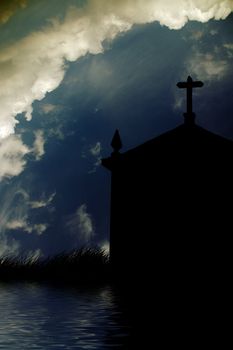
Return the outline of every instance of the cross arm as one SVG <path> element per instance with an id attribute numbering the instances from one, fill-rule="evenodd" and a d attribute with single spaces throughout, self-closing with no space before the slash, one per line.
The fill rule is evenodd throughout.
<path id="1" fill-rule="evenodd" d="M 179 82 L 178 84 L 177 82 L 177 87 L 182 88 L 187 88 L 187 82 Z"/>
<path id="2" fill-rule="evenodd" d="M 193 87 L 201 87 L 205 84 L 203 82 L 199 81 L 193 81 L 192 84 Z"/>
<path id="3" fill-rule="evenodd" d="M 202 87 L 204 85 L 203 82 L 199 81 L 191 81 L 193 82 L 188 83 L 190 82 L 181 82 L 177 83 L 177 87 L 182 88 L 189 88 Z"/>

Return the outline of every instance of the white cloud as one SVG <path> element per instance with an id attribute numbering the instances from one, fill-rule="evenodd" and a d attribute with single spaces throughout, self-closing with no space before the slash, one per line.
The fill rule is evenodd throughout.
<path id="1" fill-rule="evenodd" d="M 229 68 L 229 64 L 227 60 L 219 58 L 212 53 L 204 53 L 196 52 L 187 63 L 187 70 L 193 74 L 201 78 L 203 81 L 218 80 L 222 79 L 227 73 Z"/>
<path id="2" fill-rule="evenodd" d="M 232 51 L 233 51 L 233 43 L 226 43 L 228 44 L 224 44 L 224 47 Z"/>
<path id="3" fill-rule="evenodd" d="M 45 143 L 44 134 L 42 130 L 38 130 L 34 132 L 35 136 L 35 140 L 34 143 L 33 148 L 32 150 L 35 156 L 36 160 L 40 160 L 41 158 L 44 154 L 45 153 L 44 148 Z"/>
<path id="4" fill-rule="evenodd" d="M 193 31 L 191 34 L 191 39 L 199 41 L 199 40 L 203 38 L 204 34 L 204 32 L 199 30 L 197 31 Z"/>
<path id="5" fill-rule="evenodd" d="M 100 143 L 99 141 L 94 144 L 90 146 L 89 144 L 88 148 L 85 148 L 82 153 L 82 158 L 88 159 L 89 162 L 91 159 L 92 165 L 91 163 L 91 168 L 88 172 L 88 174 L 90 174 L 95 173 L 98 166 L 100 166 L 101 162 L 101 154 L 102 148 L 101 141 Z"/>
<path id="6" fill-rule="evenodd" d="M 40 113 L 43 114 L 53 114 L 59 112 L 63 110 L 63 107 L 61 105 L 57 105 L 48 103 L 41 103 L 40 108 Z"/>
<path id="7" fill-rule="evenodd" d="M 32 227 L 32 232 L 35 231 L 36 233 L 36 234 L 40 235 L 46 231 L 48 227 L 48 225 L 43 223 L 44 224 L 34 224 Z"/>
<path id="8" fill-rule="evenodd" d="M 41 106 L 41 110 L 44 114 L 48 114 L 55 111 L 56 109 L 56 105 L 50 104 L 42 104 Z"/>
<path id="9" fill-rule="evenodd" d="M 17 241 L 13 239 L 11 240 L 7 239 L 7 237 L 0 232 L 0 257 L 9 256 L 15 256 L 19 254 L 20 245 Z"/>
<path id="10" fill-rule="evenodd" d="M 101 153 L 102 147 L 100 142 L 98 140 L 95 145 L 91 146 L 89 150 L 89 154 L 93 157 L 94 157 L 94 163 L 93 167 L 88 173 L 90 174 L 96 172 L 97 167 L 100 166 L 101 162 Z M 85 158 L 85 153 L 84 156 Z"/>
<path id="11" fill-rule="evenodd" d="M 185 100 L 185 98 L 183 94 L 181 95 L 177 93 L 177 92 L 176 90 L 175 96 L 175 100 L 173 108 L 176 110 L 176 109 L 178 110 L 182 109 L 180 108 L 183 107 Z"/>
<path id="12" fill-rule="evenodd" d="M 24 217 L 25 213 L 23 207 L 15 203 L 14 200 L 18 189 L 13 187 L 8 189 L 10 190 L 4 195 L 1 192 L 0 201 L 0 256 L 9 255 L 17 255 L 19 251 L 20 247 L 20 243 L 17 241 L 8 237 L 6 233 L 7 229 L 6 227 L 8 223 L 11 218 L 13 212 L 15 212 L 15 220 L 17 216 L 19 219 Z"/>
<path id="13" fill-rule="evenodd" d="M 100 248 L 107 254 L 111 253 L 110 252 L 110 245 L 109 241 L 104 241 L 100 243 Z"/>
<path id="14" fill-rule="evenodd" d="M 40 200 L 34 201 L 28 201 L 29 206 L 33 209 L 43 208 L 48 206 L 49 205 L 50 205 L 54 198 L 56 194 L 56 192 L 52 193 L 48 198 L 45 198 L 45 194 L 43 194 L 42 198 Z"/>
<path id="15" fill-rule="evenodd" d="M 85 241 L 89 241 L 91 237 L 92 237 L 94 233 L 92 221 L 91 217 L 89 213 L 87 213 L 87 208 L 85 204 L 84 204 L 80 206 L 77 211 L 76 214 L 78 221 L 78 228 L 81 235 L 83 237 Z"/>
<path id="16" fill-rule="evenodd" d="M 75 61 L 88 53 L 97 54 L 103 51 L 102 43 L 106 40 L 112 40 L 120 33 L 128 31 L 135 24 L 151 23 L 157 21 L 171 29 L 181 29 L 189 19 L 204 22 L 213 19 L 225 19 L 233 9 L 233 0 L 176 0 L 172 1 L 168 0 L 127 0 L 91 0 L 81 9 L 73 9 L 69 11 L 63 23 L 55 20 L 48 26 L 42 30 L 31 34 L 8 47 L 1 50 L 0 55 L 0 104 L 1 108 L 0 119 L 0 137 L 4 138 L 13 133 L 17 122 L 15 118 L 17 114 L 24 113 L 27 120 L 31 119 L 33 109 L 32 105 L 35 100 L 42 100 L 48 92 L 52 91 L 58 87 L 63 79 L 66 70 L 65 61 Z M 208 70 L 212 71 L 214 67 L 209 63 Z"/>
<path id="17" fill-rule="evenodd" d="M 36 160 L 40 160 L 45 153 L 44 148 L 45 141 L 43 131 L 38 129 L 35 133 L 35 139 L 33 147 L 31 149 L 26 145 L 23 142 L 20 135 L 9 135 L 8 137 L 0 139 L 0 181 L 6 178 L 10 178 L 19 175 L 25 168 L 27 161 L 25 156 L 31 153 L 34 155 Z"/>
<path id="18" fill-rule="evenodd" d="M 35 234 L 40 235 L 44 233 L 47 229 L 49 225 L 44 222 L 34 222 L 35 220 L 30 217 L 31 213 L 30 210 L 33 209 L 35 210 L 40 208 L 44 208 L 50 205 L 56 193 L 51 194 L 47 199 L 44 194 L 42 199 L 33 201 L 30 199 L 30 195 L 18 185 L 9 187 L 5 194 L 1 193 L 0 200 L 0 256 L 5 254 L 6 252 L 16 254 L 20 249 L 20 242 L 10 239 L 7 234 L 9 230 L 14 231 L 18 230 L 30 234 Z"/>
<path id="19" fill-rule="evenodd" d="M 233 43 L 228 43 L 224 44 L 224 47 L 227 51 L 228 57 L 231 58 L 233 57 Z"/>
<path id="20" fill-rule="evenodd" d="M 214 29 L 213 28 L 210 32 L 211 35 L 214 36 L 218 34 L 218 30 Z"/>
<path id="21" fill-rule="evenodd" d="M 99 143 L 98 141 L 95 145 L 90 148 L 90 151 L 91 155 L 95 156 L 96 157 L 100 155 L 101 149 L 102 149 L 100 141 Z"/>
<path id="22" fill-rule="evenodd" d="M 27 228 L 27 224 L 25 218 L 21 218 L 19 219 L 14 219 L 8 222 L 7 222 L 5 227 L 8 229 L 13 230 L 23 229 L 23 231 L 26 226 Z"/>
<path id="23" fill-rule="evenodd" d="M 65 139 L 65 135 L 63 131 L 63 125 L 61 124 L 48 130 L 48 136 L 51 137 L 55 137 L 59 140 L 63 140 Z M 68 135 L 69 137 L 72 133 L 71 131 L 70 133 L 66 133 L 66 137 Z"/>
<path id="24" fill-rule="evenodd" d="M 39 235 L 40 235 L 44 232 L 45 232 L 48 227 L 48 225 L 46 224 L 31 224 L 26 220 L 28 220 L 28 216 L 24 217 L 26 218 L 14 219 L 11 221 L 7 222 L 5 228 L 8 230 L 20 230 L 27 233 L 32 234 L 30 233 L 35 233 Z"/>
<path id="25" fill-rule="evenodd" d="M 231 69 L 230 62 L 226 57 L 230 53 L 226 53 L 226 49 L 229 50 L 231 49 L 231 45 L 224 45 L 220 46 L 215 46 L 208 52 L 200 52 L 195 45 L 191 49 L 191 53 L 189 57 L 185 63 L 185 71 L 183 75 L 187 77 L 189 75 L 196 79 L 201 79 L 205 84 L 209 84 L 216 81 L 219 81 L 225 77 Z M 184 111 L 186 98 L 185 94 L 180 95 L 179 89 L 174 89 L 174 102 L 173 109 L 183 109 Z"/>
<path id="26" fill-rule="evenodd" d="M 82 204 L 76 211 L 73 215 L 72 214 L 66 223 L 66 227 L 67 227 L 71 234 L 73 234 L 77 235 L 77 237 L 80 243 L 84 244 L 90 242 L 90 241 L 94 235 L 94 229 L 92 220 L 91 215 L 87 212 L 87 208 L 86 204 Z"/>
<path id="27" fill-rule="evenodd" d="M 28 147 L 24 145 L 20 137 L 16 135 L 11 135 L 6 138 L 1 140 L 0 141 L 0 181 L 4 178 L 9 178 L 20 174 L 24 170 L 26 163 L 25 157 L 30 151 Z"/>

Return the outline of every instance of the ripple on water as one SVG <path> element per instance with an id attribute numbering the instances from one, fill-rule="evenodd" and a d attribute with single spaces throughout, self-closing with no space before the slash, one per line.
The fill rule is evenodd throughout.
<path id="1" fill-rule="evenodd" d="M 116 297 L 112 288 L 108 286 L 92 290 L 81 290 L 73 288 L 63 288 L 33 283 L 17 284 L 0 284 L 0 308 L 1 312 L 0 325 L 0 349 L 8 350 L 29 349 L 41 350 L 60 349 L 111 349 L 128 348 L 123 345 L 127 340 L 129 333 L 129 327 L 124 318 Z"/>

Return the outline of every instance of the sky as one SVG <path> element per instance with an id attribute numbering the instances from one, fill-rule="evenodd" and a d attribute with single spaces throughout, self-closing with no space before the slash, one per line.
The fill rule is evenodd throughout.
<path id="1" fill-rule="evenodd" d="M 108 245 L 110 206 L 110 174 L 101 165 L 101 159 L 111 154 L 111 140 L 116 128 L 120 130 L 124 152 L 182 123 L 185 109 L 185 91 L 176 88 L 177 82 L 186 80 L 188 75 L 204 82 L 204 88 L 194 90 L 194 108 L 197 124 L 226 138 L 233 139 L 233 0 L 66 0 L 0 0 L 0 256 L 24 254 L 34 257 L 50 255 L 88 245 L 97 245 L 107 250 Z M 142 239 L 147 241 L 146 233 L 142 233 Z"/>

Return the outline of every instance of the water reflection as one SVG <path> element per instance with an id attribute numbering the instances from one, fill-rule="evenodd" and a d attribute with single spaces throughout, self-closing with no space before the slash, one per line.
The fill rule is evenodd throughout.
<path id="1" fill-rule="evenodd" d="M 0 349 L 8 350 L 21 349 L 48 349 L 128 349 L 127 344 L 129 340 L 130 327 L 129 323 L 120 306 L 117 298 L 113 290 L 110 286 L 96 289 L 82 290 L 43 285 L 34 283 L 26 284 L 4 284 L 0 283 Z"/>

